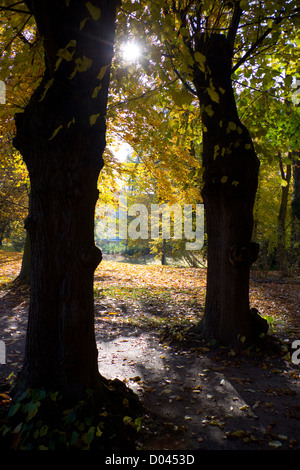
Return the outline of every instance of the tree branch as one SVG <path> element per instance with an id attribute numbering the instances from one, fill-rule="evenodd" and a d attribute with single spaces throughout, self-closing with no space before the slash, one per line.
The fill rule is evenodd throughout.
<path id="1" fill-rule="evenodd" d="M 265 39 L 273 30 L 273 26 L 268 28 L 267 28 L 265 32 L 256 40 L 244 55 L 235 65 L 232 69 L 232 73 L 234 73 L 241 65 L 247 61 L 258 47 L 262 44 Z M 286 17 L 281 15 L 274 19 L 274 24 L 277 25 L 281 23 Z M 296 15 L 300 12 L 300 8 L 296 8 L 292 14 L 288 17 L 291 18 Z"/>
<path id="2" fill-rule="evenodd" d="M 234 44 L 240 20 L 242 14 L 242 10 L 240 6 L 240 2 L 239 0 L 235 2 L 235 3 L 231 21 L 228 32 L 227 37 L 230 47 L 231 52 L 231 56 L 233 56 L 234 46 Z"/>
<path id="3" fill-rule="evenodd" d="M 20 13 L 24 14 L 31 15 L 31 12 L 29 11 L 22 10 L 15 8 L 10 7 L 6 7 L 0 6 L 0 11 L 7 11 L 16 13 Z"/>
<path id="4" fill-rule="evenodd" d="M 152 89 L 147 91 L 141 94 L 120 102 L 113 104 L 107 108 L 107 115 L 109 115 L 109 113 L 112 109 L 119 108 L 133 101 L 135 101 L 156 93 L 160 90 L 166 86 L 164 85 L 160 85 Z M 172 80 L 171 80 L 168 85 L 170 85 L 174 83 L 179 79 L 177 78 Z"/>
<path id="5" fill-rule="evenodd" d="M 173 70 L 176 75 L 180 80 L 184 86 L 187 90 L 189 92 L 195 96 L 197 96 L 197 94 L 195 90 L 190 86 L 182 76 L 176 67 L 173 65 L 173 61 L 171 61 Z"/>

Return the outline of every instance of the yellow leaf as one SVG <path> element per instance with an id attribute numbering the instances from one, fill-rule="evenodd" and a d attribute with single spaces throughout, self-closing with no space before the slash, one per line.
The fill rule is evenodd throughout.
<path id="1" fill-rule="evenodd" d="M 97 77 L 100 80 L 102 80 L 109 66 L 110 65 L 106 65 L 106 66 L 101 67 L 100 71 Z"/>
<path id="2" fill-rule="evenodd" d="M 209 95 L 212 101 L 217 102 L 215 103 L 219 103 L 219 97 L 218 93 L 214 90 L 210 88 L 207 88 L 207 92 Z"/>
<path id="3" fill-rule="evenodd" d="M 220 148 L 219 145 L 215 145 L 214 150 L 214 158 L 215 160 L 217 156 L 218 156 Z"/>
<path id="4" fill-rule="evenodd" d="M 209 105 L 205 107 L 205 111 L 209 117 L 212 117 L 214 113 L 214 112 L 211 105 Z"/>
<path id="5" fill-rule="evenodd" d="M 45 97 L 47 92 L 52 85 L 54 80 L 54 78 L 53 78 L 47 82 L 44 88 L 44 91 L 40 99 L 41 102 Z"/>
<path id="6" fill-rule="evenodd" d="M 200 70 L 204 71 L 205 67 L 205 63 L 206 59 L 205 55 L 199 52 L 196 52 L 194 55 L 194 57 L 196 61 L 199 65 Z"/>
<path id="7" fill-rule="evenodd" d="M 87 70 L 91 67 L 93 61 L 85 56 L 81 57 L 83 58 L 77 58 L 75 61 L 76 66 L 76 70 L 80 72 L 83 72 Z"/>
<path id="8" fill-rule="evenodd" d="M 68 122 L 67 127 L 68 128 L 73 124 L 75 124 L 75 119 L 74 116 L 72 120 Z"/>
<path id="9" fill-rule="evenodd" d="M 84 28 L 86 21 L 90 19 L 88 18 L 83 19 L 80 23 L 80 28 L 79 26 L 80 31 Z"/>
<path id="10" fill-rule="evenodd" d="M 235 131 L 237 128 L 237 126 L 235 122 L 229 121 L 227 128 L 227 133 L 232 132 L 230 131 Z"/>
<path id="11" fill-rule="evenodd" d="M 176 92 L 172 92 L 172 97 L 176 105 L 180 107 L 184 105 L 185 105 L 189 106 L 191 103 L 193 99 L 193 97 L 191 94 L 184 90 L 185 91 Z"/>
<path id="12" fill-rule="evenodd" d="M 85 4 L 85 5 L 89 12 L 91 16 L 95 21 L 99 20 L 101 15 L 101 11 L 100 8 L 99 8 L 94 5 L 89 1 Z"/>
<path id="13" fill-rule="evenodd" d="M 84 72 L 90 68 L 93 62 L 92 60 L 85 56 L 81 57 L 83 58 L 77 58 L 75 61 L 75 67 L 73 72 L 70 77 L 71 80 L 77 72 Z"/>
<path id="14" fill-rule="evenodd" d="M 221 183 L 226 183 L 228 179 L 228 178 L 229 177 L 224 175 L 221 179 Z"/>
<path id="15" fill-rule="evenodd" d="M 249 406 L 245 404 L 246 405 L 244 405 L 239 408 L 241 411 L 245 411 L 249 409 Z"/>
<path id="16" fill-rule="evenodd" d="M 56 128 L 49 140 L 50 141 L 54 138 L 63 127 L 63 125 L 61 125 L 57 128 Z"/>
<path id="17" fill-rule="evenodd" d="M 101 83 L 100 85 L 96 87 L 93 91 L 92 98 L 96 98 L 98 95 L 98 94 L 102 87 Z"/>
<path id="18" fill-rule="evenodd" d="M 90 125 L 93 126 L 96 122 L 99 116 L 100 116 L 99 112 L 98 114 L 95 114 L 91 115 L 89 121 L 90 121 Z"/>

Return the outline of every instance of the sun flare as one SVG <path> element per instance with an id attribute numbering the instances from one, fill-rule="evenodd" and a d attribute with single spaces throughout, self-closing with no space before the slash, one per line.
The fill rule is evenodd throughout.
<path id="1" fill-rule="evenodd" d="M 137 43 L 133 42 L 128 42 L 123 46 L 122 51 L 123 59 L 126 61 L 133 62 L 139 59 L 139 58 L 141 54 L 141 49 L 139 45 Z"/>

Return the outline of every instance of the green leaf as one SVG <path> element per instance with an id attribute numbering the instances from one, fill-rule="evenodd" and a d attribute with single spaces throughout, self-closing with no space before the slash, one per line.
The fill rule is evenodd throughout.
<path id="1" fill-rule="evenodd" d="M 12 432 L 15 434 L 17 434 L 21 432 L 23 425 L 22 421 L 21 423 L 20 423 L 14 428 Z"/>
<path id="2" fill-rule="evenodd" d="M 15 415 L 19 409 L 21 405 L 21 404 L 22 403 L 18 402 L 16 403 L 10 407 L 9 414 L 8 412 L 8 417 L 11 417 Z"/>
<path id="3" fill-rule="evenodd" d="M 58 391 L 56 392 L 50 392 L 49 395 L 52 401 L 56 401 L 59 393 Z"/>
<path id="4" fill-rule="evenodd" d="M 83 441 L 89 445 L 90 445 L 94 438 L 95 432 L 95 426 L 94 428 L 93 426 L 89 428 L 88 432 L 83 435 L 82 437 Z"/>
<path id="5" fill-rule="evenodd" d="M 134 422 L 134 423 L 136 426 L 138 432 L 139 432 L 142 426 L 142 423 L 143 417 L 138 417 L 140 418 L 136 418 Z"/>
<path id="6" fill-rule="evenodd" d="M 40 436 L 43 437 L 47 435 L 49 427 L 46 425 L 45 425 L 41 427 L 40 432 Z"/>
<path id="7" fill-rule="evenodd" d="M 24 408 L 25 413 L 27 413 L 27 416 L 26 420 L 27 422 L 31 420 L 36 414 L 38 410 L 41 403 L 38 401 L 36 402 L 31 402 L 25 405 Z"/>
<path id="8" fill-rule="evenodd" d="M 123 421 L 125 425 L 127 425 L 131 423 L 132 422 L 132 418 L 128 416 L 124 416 Z"/>
<path id="9" fill-rule="evenodd" d="M 72 409 L 68 410 L 66 410 L 65 415 L 66 415 L 64 419 L 64 423 L 67 425 L 74 423 L 76 419 L 76 412 Z"/>
<path id="10" fill-rule="evenodd" d="M 74 445 L 77 441 L 79 437 L 79 433 L 75 431 L 73 431 L 70 442 L 71 445 Z"/>

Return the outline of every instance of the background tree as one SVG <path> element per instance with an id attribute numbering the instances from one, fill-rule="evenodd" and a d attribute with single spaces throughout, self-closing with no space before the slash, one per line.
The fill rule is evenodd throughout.
<path id="1" fill-rule="evenodd" d="M 232 74 L 238 77 L 246 63 L 251 65 L 254 75 L 256 67 L 263 61 L 266 67 L 271 66 L 264 52 L 268 49 L 268 54 L 280 47 L 279 37 L 293 34 L 294 20 L 298 12 L 295 2 L 286 4 L 282 2 L 268 3 L 237 1 L 233 2 L 219 1 L 212 2 L 176 1 L 171 3 L 157 0 L 136 2 L 128 7 L 133 33 L 142 36 L 150 52 L 150 61 L 148 65 L 151 69 L 151 60 L 157 76 L 161 81 L 175 77 L 180 78 L 185 93 L 192 93 L 199 102 L 203 128 L 203 151 L 202 160 L 204 171 L 202 194 L 205 206 L 208 241 L 208 260 L 206 305 L 204 319 L 201 325 L 201 332 L 207 340 L 213 338 L 226 344 L 237 345 L 241 340 L 248 344 L 256 339 L 257 330 L 249 307 L 249 270 L 258 253 L 258 247 L 251 241 L 253 224 L 253 209 L 258 181 L 259 163 L 252 140 L 247 129 L 242 123 L 238 114 L 235 91 L 232 82 Z M 127 1 L 122 5 L 126 9 Z"/>

